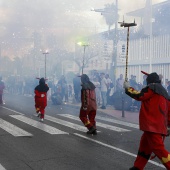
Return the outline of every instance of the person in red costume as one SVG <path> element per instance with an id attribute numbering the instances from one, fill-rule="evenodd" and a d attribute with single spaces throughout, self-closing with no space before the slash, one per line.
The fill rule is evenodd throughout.
<path id="1" fill-rule="evenodd" d="M 3 98 L 2 100 L 3 92 L 3 91 L 5 88 L 4 82 L 2 81 L 2 77 L 0 77 L 0 104 L 3 104 Z"/>
<path id="2" fill-rule="evenodd" d="M 135 159 L 134 166 L 128 170 L 143 170 L 149 159 L 151 159 L 156 156 L 157 156 L 165 167 L 169 170 L 170 170 L 170 154 L 165 148 L 164 143 L 164 139 L 168 134 L 168 126 L 170 126 L 170 120 L 169 109 L 170 111 L 169 102 L 169 97 L 167 92 L 161 84 L 158 74 L 154 72 L 150 74 L 147 73 L 142 71 L 145 75 L 147 75 L 146 81 L 148 86 L 144 87 L 141 91 L 137 91 L 132 87 L 130 87 L 129 82 L 125 81 L 124 83 L 125 93 L 131 97 L 139 101 L 141 101 L 141 106 L 139 114 L 139 126 L 141 131 L 142 129 L 143 133 L 143 134 L 140 141 L 140 144 L 136 160 Z M 151 156 L 152 153 L 154 153 L 154 156 Z"/>
<path id="3" fill-rule="evenodd" d="M 96 100 L 95 88 L 94 84 L 90 81 L 88 76 L 85 74 L 84 73 L 81 77 L 82 88 L 81 91 L 81 105 L 79 117 L 80 119 L 87 128 L 88 129 L 87 134 L 92 134 L 96 135 L 97 133 L 96 126 L 96 122 L 95 120 L 97 107 Z"/>
<path id="4" fill-rule="evenodd" d="M 39 85 L 36 86 L 34 90 L 35 96 L 35 108 L 38 115 L 39 118 L 40 116 L 40 120 L 43 121 L 44 119 L 45 109 L 47 105 L 47 92 L 49 89 L 48 85 L 45 83 L 45 79 L 43 78 L 42 77 L 39 81 Z"/>

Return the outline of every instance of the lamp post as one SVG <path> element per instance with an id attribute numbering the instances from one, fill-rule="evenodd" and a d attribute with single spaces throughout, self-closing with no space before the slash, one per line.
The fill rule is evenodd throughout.
<path id="1" fill-rule="evenodd" d="M 83 57 L 82 64 L 82 75 L 83 73 L 84 66 L 85 56 L 85 51 L 87 46 L 90 46 L 87 44 L 83 44 L 82 42 L 78 42 L 77 44 L 84 47 Z"/>
<path id="2" fill-rule="evenodd" d="M 43 52 L 43 54 L 45 57 L 45 79 L 46 77 L 46 55 L 50 53 L 47 51 L 45 52 Z"/>

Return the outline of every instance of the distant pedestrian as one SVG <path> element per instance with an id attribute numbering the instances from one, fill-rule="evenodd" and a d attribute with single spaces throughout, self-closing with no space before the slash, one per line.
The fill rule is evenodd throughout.
<path id="1" fill-rule="evenodd" d="M 168 90 L 169 97 L 170 95 L 170 81 L 168 81 L 167 92 Z"/>
<path id="2" fill-rule="evenodd" d="M 95 86 L 89 79 L 89 77 L 85 74 L 84 73 L 81 77 L 82 88 L 81 91 L 81 104 L 80 113 L 79 117 L 80 119 L 87 128 L 90 131 L 87 131 L 87 134 L 92 134 L 96 135 L 97 134 L 96 125 L 96 121 L 95 121 L 97 106 L 96 101 Z"/>
<path id="3" fill-rule="evenodd" d="M 156 156 L 160 159 L 164 166 L 169 170 L 170 170 L 170 153 L 165 149 L 164 142 L 163 142 L 165 138 L 168 134 L 168 128 L 170 125 L 169 116 L 170 116 L 169 112 L 170 108 L 169 109 L 170 103 L 168 93 L 162 85 L 158 75 L 156 72 L 150 74 L 143 72 L 147 76 L 146 81 L 147 82 L 147 86 L 145 87 L 140 91 L 135 90 L 133 87 L 130 87 L 129 82 L 124 82 L 124 86 L 126 94 L 135 99 L 139 101 L 141 101 L 141 106 L 139 116 L 139 124 L 140 128 L 143 132 L 143 134 L 140 141 L 140 144 L 136 160 L 135 159 L 134 165 L 133 167 L 128 170 L 143 170 L 149 160 Z M 151 154 L 153 153 L 155 154 L 152 158 Z"/>
<path id="4" fill-rule="evenodd" d="M 5 89 L 5 85 L 3 81 L 2 82 L 2 77 L 0 77 L 0 104 L 3 104 L 3 90 Z"/>
<path id="5" fill-rule="evenodd" d="M 72 85 L 69 84 L 68 87 L 68 97 L 72 97 L 72 92 L 73 94 L 72 89 L 73 91 L 72 86 Z"/>
<path id="6" fill-rule="evenodd" d="M 116 80 L 116 91 L 122 92 L 123 90 L 123 82 L 124 84 L 123 74 L 120 74 L 119 78 Z"/>
<path id="7" fill-rule="evenodd" d="M 48 85 L 45 83 L 45 79 L 43 78 L 42 77 L 39 81 L 39 85 L 35 87 L 34 91 L 35 95 L 35 108 L 38 115 L 39 118 L 40 116 L 40 120 L 43 121 L 44 119 L 45 109 L 47 105 L 47 93 L 49 89 Z"/>
<path id="8" fill-rule="evenodd" d="M 93 78 L 93 84 L 94 84 L 96 88 L 95 87 L 96 99 L 97 105 L 99 106 L 101 102 L 101 94 L 100 87 L 100 83 L 98 79 L 98 77 L 94 77 L 96 78 Z"/>
<path id="9" fill-rule="evenodd" d="M 80 75 L 77 73 L 73 79 L 73 84 L 74 94 L 76 102 L 80 102 L 80 96 L 81 86 Z"/>
<path id="10" fill-rule="evenodd" d="M 101 91 L 102 105 L 100 108 L 102 109 L 106 109 L 107 99 L 107 85 L 108 85 L 107 81 L 105 77 L 105 73 L 101 73 Z"/>

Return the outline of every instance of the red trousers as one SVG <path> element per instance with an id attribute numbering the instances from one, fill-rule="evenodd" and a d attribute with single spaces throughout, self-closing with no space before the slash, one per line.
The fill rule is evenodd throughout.
<path id="1" fill-rule="evenodd" d="M 41 114 L 40 118 L 44 118 L 45 110 L 46 106 L 47 105 L 43 103 L 45 102 L 41 102 L 37 100 L 35 102 L 35 108 L 37 113 L 40 112 Z"/>
<path id="2" fill-rule="evenodd" d="M 141 138 L 140 145 L 137 157 L 134 164 L 134 167 L 138 168 L 139 170 L 143 170 L 149 159 L 152 153 L 154 153 L 161 161 L 165 167 L 169 170 L 170 170 L 170 153 L 166 150 L 165 150 L 163 138 L 161 134 L 158 134 L 150 132 L 144 132 Z"/>
<path id="3" fill-rule="evenodd" d="M 90 110 L 92 111 L 84 110 L 80 109 L 80 113 L 79 117 L 80 119 L 87 128 L 90 129 L 92 127 L 96 128 L 96 123 L 95 119 L 96 115 L 96 110 Z"/>

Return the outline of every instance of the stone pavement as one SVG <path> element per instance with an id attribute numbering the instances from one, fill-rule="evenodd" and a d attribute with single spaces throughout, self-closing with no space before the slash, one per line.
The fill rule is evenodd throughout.
<path id="1" fill-rule="evenodd" d="M 107 109 L 100 109 L 100 108 L 99 106 L 97 110 L 101 112 L 110 116 L 112 116 L 120 120 L 124 120 L 124 121 L 132 123 L 139 124 L 139 111 L 124 111 L 124 116 L 123 118 L 123 114 L 121 110 L 116 110 L 112 105 L 111 107 L 110 105 L 105 108 Z M 81 108 L 80 107 L 80 103 L 75 103 L 70 102 L 67 104 L 77 107 Z"/>

